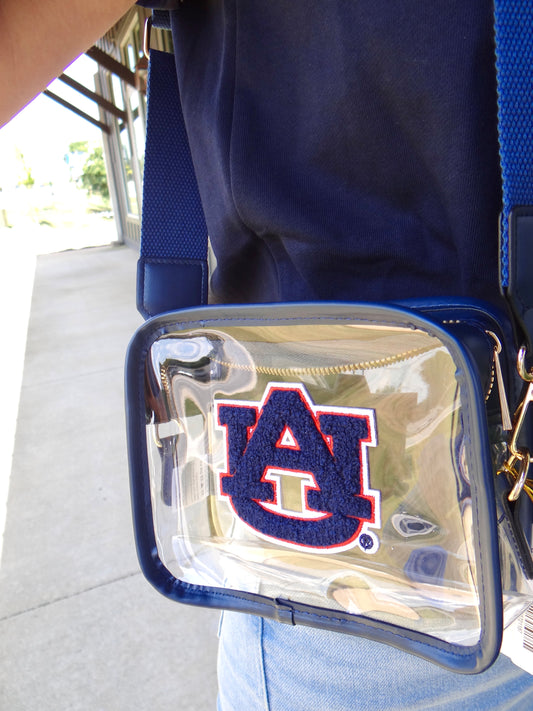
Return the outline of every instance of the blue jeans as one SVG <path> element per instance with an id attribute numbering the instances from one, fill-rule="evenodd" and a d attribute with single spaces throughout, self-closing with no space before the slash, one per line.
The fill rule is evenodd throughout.
<path id="1" fill-rule="evenodd" d="M 533 708 L 533 677 L 515 666 L 502 654 L 490 669 L 479 675 L 461 675 L 449 672 L 411 655 L 365 639 L 303 627 L 293 627 L 245 614 L 224 613 L 221 628 L 219 655 L 219 690 L 218 711 L 336 711 L 409 709 L 409 711 L 436 710 L 485 711 L 489 709 L 526 711 Z"/>

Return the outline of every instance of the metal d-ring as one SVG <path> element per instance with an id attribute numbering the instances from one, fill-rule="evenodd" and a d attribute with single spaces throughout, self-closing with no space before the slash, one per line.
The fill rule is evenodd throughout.
<path id="1" fill-rule="evenodd" d="M 521 456 L 517 458 L 520 462 L 518 472 L 516 470 L 514 466 L 506 468 L 511 474 L 511 475 L 516 477 L 515 482 L 508 496 L 508 500 L 512 502 L 516 501 L 520 495 L 523 489 L 527 479 L 527 474 L 529 469 L 530 457 L 528 450 L 521 450 Z"/>
<path id="2" fill-rule="evenodd" d="M 533 382 L 533 369 L 529 370 L 527 369 L 525 364 L 527 356 L 527 350 L 526 346 L 522 345 L 518 351 L 517 362 L 517 369 L 520 377 L 526 382 Z"/>
<path id="3" fill-rule="evenodd" d="M 144 26 L 143 47 L 143 52 L 148 61 L 150 57 L 150 47 L 152 24 L 152 17 L 151 15 L 146 18 Z"/>

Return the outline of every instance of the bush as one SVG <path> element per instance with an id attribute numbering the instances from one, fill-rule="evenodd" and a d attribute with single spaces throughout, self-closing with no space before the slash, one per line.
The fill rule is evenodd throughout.
<path id="1" fill-rule="evenodd" d="M 83 171 L 81 177 L 82 186 L 87 189 L 90 194 L 95 194 L 99 195 L 105 199 L 109 199 L 109 191 L 102 147 L 96 147 L 89 156 L 83 167 Z"/>

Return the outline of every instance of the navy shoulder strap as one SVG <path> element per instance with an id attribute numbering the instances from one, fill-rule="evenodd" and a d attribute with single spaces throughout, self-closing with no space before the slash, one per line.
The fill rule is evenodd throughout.
<path id="1" fill-rule="evenodd" d="M 501 224 L 501 284 L 516 317 L 523 329 L 531 353 L 531 335 L 533 331 L 533 3 L 529 0 L 495 0 L 495 26 L 496 62 L 498 85 L 498 119 L 503 197 Z"/>
<path id="2" fill-rule="evenodd" d="M 208 283 L 207 249 L 207 230 L 181 108 L 174 55 L 151 49 L 150 54 L 148 83 L 147 130 L 144 171 L 141 246 L 138 268 L 137 305 L 140 312 L 146 317 L 181 308 L 207 303 Z"/>

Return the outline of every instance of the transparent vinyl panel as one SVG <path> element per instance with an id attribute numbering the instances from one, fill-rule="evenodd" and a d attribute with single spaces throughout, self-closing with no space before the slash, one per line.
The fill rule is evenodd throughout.
<path id="1" fill-rule="evenodd" d="M 461 396 L 460 373 L 447 347 L 437 338 L 417 328 L 348 324 L 238 326 L 181 330 L 161 336 L 150 348 L 146 363 L 147 438 L 154 526 L 160 558 L 176 578 L 191 583 L 254 593 L 360 615 L 426 633 L 452 643 L 471 645 L 479 642 L 481 631 L 469 465 L 464 428 L 467 418 Z"/>

